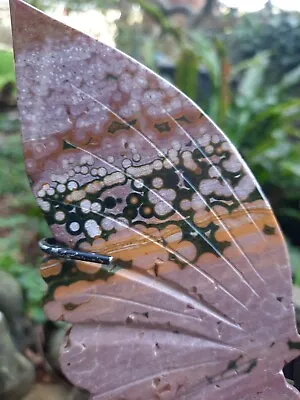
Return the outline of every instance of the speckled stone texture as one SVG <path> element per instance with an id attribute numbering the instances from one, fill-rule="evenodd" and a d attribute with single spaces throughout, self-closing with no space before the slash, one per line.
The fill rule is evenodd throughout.
<path id="1" fill-rule="evenodd" d="M 41 274 L 49 285 L 44 309 L 51 320 L 64 320 L 74 324 L 62 348 L 61 363 L 65 375 L 75 384 L 90 391 L 93 400 L 207 400 L 300 399 L 299 393 L 287 385 L 280 371 L 284 364 L 298 355 L 300 346 L 295 324 L 291 293 L 291 276 L 285 244 L 274 216 L 256 181 L 228 139 L 200 109 L 174 87 L 129 57 L 55 21 L 19 0 L 11 0 L 16 67 L 26 166 L 34 194 L 57 240 L 72 248 L 113 256 L 114 262 L 110 267 L 70 260 L 50 259 L 41 266 Z"/>

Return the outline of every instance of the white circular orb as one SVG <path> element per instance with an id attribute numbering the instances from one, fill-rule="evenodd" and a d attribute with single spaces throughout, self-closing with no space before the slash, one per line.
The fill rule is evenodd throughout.
<path id="1" fill-rule="evenodd" d="M 78 222 L 72 222 L 70 225 L 70 230 L 73 232 L 78 232 L 80 228 L 80 226 Z"/>

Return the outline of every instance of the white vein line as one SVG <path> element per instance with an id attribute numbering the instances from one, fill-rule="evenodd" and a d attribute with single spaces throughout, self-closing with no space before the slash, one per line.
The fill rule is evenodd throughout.
<path id="1" fill-rule="evenodd" d="M 94 395 L 97 396 L 97 399 L 103 398 L 107 399 L 108 394 L 110 396 L 114 394 L 118 394 L 120 391 L 125 392 L 123 391 L 129 389 L 133 386 L 139 385 L 160 375 L 168 375 L 173 374 L 178 372 L 182 372 L 197 368 L 203 366 L 211 366 L 222 363 L 222 361 L 217 361 L 213 362 L 206 362 L 191 364 L 184 366 L 185 367 L 172 368 L 165 370 L 157 371 L 157 373 L 153 375 L 149 375 L 145 377 L 124 384 L 114 389 L 109 390 L 103 393 L 98 394 Z M 99 386 L 98 387 L 98 391 L 102 387 L 107 384 L 107 381 Z M 108 382 L 115 382 L 115 379 Z"/>
<path id="2" fill-rule="evenodd" d="M 227 321 L 227 324 L 239 330 L 244 331 L 244 329 L 237 323 L 227 316 L 226 316 L 218 310 L 217 310 L 215 306 L 211 305 L 204 304 L 200 299 L 196 299 L 185 291 L 188 290 L 180 286 L 176 288 L 175 283 L 171 284 L 169 282 L 162 278 L 155 279 L 147 274 L 141 272 L 138 267 L 130 270 L 122 269 L 118 271 L 119 275 L 123 276 L 128 279 L 135 281 L 139 281 L 139 283 L 148 287 L 153 288 L 153 284 L 154 282 L 155 289 L 171 297 L 173 297 L 178 301 L 192 305 L 196 310 L 203 311 L 203 307 L 211 311 L 211 315 L 218 318 L 222 317 L 222 320 Z"/>
<path id="3" fill-rule="evenodd" d="M 119 220 L 116 219 L 106 214 L 101 213 L 97 212 L 92 212 L 95 214 L 108 219 L 133 232 L 161 248 L 166 251 L 175 256 L 184 263 L 194 269 L 207 280 L 212 284 L 217 286 L 223 290 L 227 295 L 235 301 L 243 308 L 248 311 L 247 307 L 242 303 L 221 284 L 217 282 L 214 278 L 211 277 L 199 268 L 184 257 L 178 253 L 167 246 L 163 245 L 151 237 L 128 225 Z M 63 205 L 69 206 L 70 204 L 53 199 L 48 200 L 53 203 L 57 203 Z M 71 204 L 76 208 L 80 208 L 77 204 Z M 218 318 L 225 318 L 220 315 Z"/>
<path id="4" fill-rule="evenodd" d="M 209 206 L 205 199 L 202 195 L 192 183 L 188 179 L 187 182 L 195 192 L 198 196 L 204 203 L 206 207 L 208 207 L 218 221 L 222 227 L 228 234 L 232 241 L 236 246 L 240 252 L 244 257 L 250 266 L 250 267 L 259 279 L 265 284 L 264 280 L 255 268 L 252 262 L 247 256 L 244 251 L 240 246 L 237 241 L 231 233 L 227 226 L 213 208 Z M 227 185 L 230 189 L 232 193 L 234 192 L 230 185 L 225 180 L 220 172 L 216 167 L 210 160 L 202 150 L 201 148 L 194 138 L 179 124 L 177 120 L 173 118 L 171 114 L 164 110 L 164 111 L 169 117 L 186 135 L 193 143 L 194 145 L 202 154 L 214 168 L 222 178 Z M 249 211 L 243 208 L 247 215 L 250 216 Z M 261 233 L 257 225 L 252 218 L 251 218 L 256 227 L 259 231 Z M 239 199 L 235 197 L 239 203 L 243 206 Z"/>
<path id="5" fill-rule="evenodd" d="M 177 126 L 193 143 L 198 150 L 199 150 L 202 155 L 208 162 L 212 168 L 216 171 L 218 175 L 222 180 L 243 209 L 246 215 L 250 221 L 255 227 L 260 236 L 265 243 L 268 243 L 268 241 L 262 233 L 258 226 L 251 215 L 248 209 L 244 206 L 243 202 L 239 199 L 234 190 L 229 184 L 220 172 L 205 153 L 194 138 L 185 130 L 183 126 L 179 124 L 179 122 L 174 119 L 171 114 L 169 114 L 164 108 L 164 111 Z M 267 205 L 269 204 L 265 197 L 260 188 L 256 184 L 256 188 Z M 253 268 L 266 286 L 266 283 L 254 267 L 252 263 L 250 262 Z M 250 177 L 252 174 L 248 166 L 245 167 Z M 244 162 L 238 154 L 241 163 L 244 169 Z M 280 268 L 279 264 L 275 262 L 276 266 Z M 219 130 L 214 123 L 215 128 Z M 209 118 L 207 119 L 212 122 Z"/>
<path id="6" fill-rule="evenodd" d="M 236 386 L 240 385 L 240 381 L 248 380 L 249 374 L 245 372 L 249 366 L 249 362 L 242 365 L 243 366 L 248 367 L 244 370 L 240 370 L 239 368 L 236 370 L 227 372 L 222 374 L 222 372 L 218 375 L 216 379 L 213 379 L 213 383 L 209 385 L 211 389 L 210 393 L 215 390 L 215 384 L 223 382 L 227 385 L 226 386 L 222 385 L 224 390 L 233 385 Z M 198 382 L 189 389 L 189 393 L 183 395 L 180 400 L 188 399 L 186 400 L 194 400 L 196 399 L 195 395 L 200 393 L 201 397 L 197 397 L 197 400 L 202 400 L 201 392 L 208 386 L 208 384 L 206 377 Z M 230 359 L 228 358 L 227 365 Z M 252 375 L 252 371 L 250 374 Z M 234 381 L 231 383 L 229 382 Z"/>
<path id="7" fill-rule="evenodd" d="M 230 191 L 231 193 L 241 206 L 250 220 L 254 225 L 262 238 L 266 241 L 267 241 L 265 237 L 262 235 L 261 231 L 249 212 L 245 207 L 244 205 L 238 197 L 233 189 L 225 179 L 223 176 L 206 154 L 201 148 L 195 139 L 185 130 L 183 126 L 179 124 L 179 122 L 174 119 L 174 117 L 165 110 L 164 111 L 177 126 L 193 143 L 197 149 L 201 152 L 202 156 L 206 159 L 212 168 L 216 171 L 218 175 L 222 180 Z"/>
<path id="8" fill-rule="evenodd" d="M 144 307 L 148 310 L 171 314 L 172 315 L 182 317 L 196 321 L 200 323 L 201 325 L 202 318 L 179 312 L 170 310 L 165 308 L 156 306 L 142 302 L 124 298 L 122 297 L 104 294 L 98 293 L 93 293 L 92 297 L 98 297 L 106 299 L 116 300 L 118 302 L 122 302 L 127 303 L 134 306 L 140 306 Z M 90 296 L 90 294 L 84 294 L 82 297 Z M 119 271 L 117 271 L 116 274 L 120 275 Z M 128 278 L 127 274 L 125 277 Z"/>
<path id="9" fill-rule="evenodd" d="M 224 316 L 203 304 L 202 302 L 187 294 L 163 282 L 160 281 L 136 271 L 128 270 L 124 270 L 120 269 L 116 274 L 133 281 L 161 292 L 183 303 L 187 303 L 193 306 L 196 310 L 207 313 L 209 312 L 210 316 L 218 319 L 222 319 L 223 322 L 240 331 L 244 329 L 238 324 L 229 318 Z M 197 321 L 201 324 L 202 317 L 198 317 L 170 310 L 160 307 L 158 307 L 137 301 L 104 294 L 93 293 L 93 296 L 106 298 L 128 303 L 137 306 L 143 306 L 147 308 L 176 315 Z"/>
<path id="10" fill-rule="evenodd" d="M 228 343 L 223 342 L 208 336 L 200 332 L 188 332 L 184 330 L 185 326 L 178 327 L 174 326 L 167 327 L 167 329 L 161 328 L 159 326 L 159 330 L 162 330 L 167 333 L 174 333 L 173 331 L 177 329 L 180 335 L 202 340 L 206 341 L 206 342 L 227 348 L 231 350 L 235 350 L 242 351 L 242 349 L 235 347 Z M 195 320 L 201 324 L 201 318 L 199 318 L 181 313 L 153 306 L 139 302 L 133 301 L 126 299 L 109 295 L 97 294 L 92 294 L 93 298 L 97 297 L 114 300 L 134 305 L 145 306 L 148 310 L 165 312 L 176 316 L 185 317 Z M 151 320 L 147 320 L 147 325 L 144 325 L 146 330 L 158 330 L 155 322 L 151 324 Z M 131 326 L 134 327 L 129 329 L 135 329 L 139 328 L 139 324 L 143 324 L 143 321 L 138 321 L 136 324 Z M 140 314 L 142 317 L 142 312 L 132 311 L 131 315 L 132 314 Z M 108 322 L 104 321 L 100 321 L 98 322 L 104 325 Z M 88 297 L 91 295 L 86 293 L 83 297 Z M 232 325 L 236 328 L 238 326 Z M 183 329 L 182 331 L 178 330 Z"/>
<path id="11" fill-rule="evenodd" d="M 259 297 L 258 293 L 254 289 L 247 281 L 239 270 L 231 264 L 229 260 L 225 258 L 209 240 L 204 234 L 200 231 L 187 219 L 176 209 L 169 203 L 160 195 L 149 187 L 143 183 L 143 186 L 155 195 L 176 213 L 181 219 L 183 221 L 213 249 L 220 258 L 230 266 L 243 282 L 255 295 Z M 88 154 L 102 162 L 110 167 L 123 174 L 128 178 L 134 181 L 138 181 L 135 177 L 123 170 L 117 167 L 105 160 L 101 157 L 77 145 L 76 145 L 69 141 L 66 141 L 67 143 L 80 150 Z M 217 279 L 213 278 L 217 283 L 219 283 Z"/>
<path id="12" fill-rule="evenodd" d="M 166 156 L 151 140 L 140 131 L 131 125 L 129 123 L 107 106 L 94 97 L 88 94 L 82 90 L 78 88 L 72 84 L 70 84 L 73 88 L 92 100 L 114 115 L 117 118 L 132 129 L 145 140 L 156 150 L 158 154 L 162 156 L 167 162 L 169 162 L 172 167 L 182 178 L 186 180 L 184 176 L 170 160 Z M 250 289 L 257 297 L 260 297 L 253 287 L 249 283 L 245 278 L 243 274 L 226 258 L 215 248 L 206 236 L 198 232 L 201 237 L 216 253 L 238 276 Z"/>

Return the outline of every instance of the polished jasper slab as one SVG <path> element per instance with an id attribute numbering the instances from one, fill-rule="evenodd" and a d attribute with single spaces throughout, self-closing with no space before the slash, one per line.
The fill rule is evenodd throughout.
<path id="1" fill-rule="evenodd" d="M 128 56 L 56 21 L 19 0 L 11 0 L 11 7 L 20 114 L 26 166 L 34 194 L 56 239 L 68 247 L 113 256 L 113 266 L 52 258 L 42 265 L 41 274 L 49 285 L 44 309 L 51 320 L 66 320 L 74 324 L 62 348 L 61 361 L 63 372 L 74 384 L 90 391 L 94 400 L 182 399 L 186 400 L 273 399 L 299 399 L 299 394 L 286 383 L 281 372 L 283 365 L 298 355 L 299 343 L 291 296 L 291 273 L 285 244 L 269 204 L 251 173 L 229 140 L 197 106 L 174 87 Z"/>

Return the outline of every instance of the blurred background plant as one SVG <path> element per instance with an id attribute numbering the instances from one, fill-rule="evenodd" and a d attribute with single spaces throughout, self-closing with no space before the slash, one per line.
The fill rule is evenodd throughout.
<path id="1" fill-rule="evenodd" d="M 106 42 L 112 44 L 141 61 L 175 84 L 203 108 L 230 138 L 244 157 L 270 200 L 288 241 L 295 283 L 300 286 L 300 212 L 299 208 L 300 194 L 300 3 L 295 0 L 295 6 L 299 11 L 284 11 L 274 6 L 272 1 L 257 0 L 250 3 L 264 5 L 259 11 L 250 13 L 242 12 L 241 8 L 247 1 L 237 1 L 239 8 L 229 7 L 225 0 L 67 0 L 63 1 L 45 0 L 30 0 L 31 4 L 52 14 L 57 18 Z M 38 272 L 40 257 L 37 242 L 40 237 L 47 235 L 47 227 L 31 195 L 24 170 L 17 114 L 13 59 L 9 37 L 9 17 L 7 1 L 0 1 L 0 109 L 0 268 L 12 274 L 22 286 L 25 295 L 24 310 L 34 323 L 39 324 L 46 322 L 40 307 L 44 287 Z M 278 5 L 286 2 L 277 0 Z"/>

